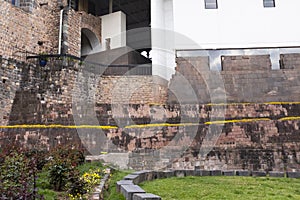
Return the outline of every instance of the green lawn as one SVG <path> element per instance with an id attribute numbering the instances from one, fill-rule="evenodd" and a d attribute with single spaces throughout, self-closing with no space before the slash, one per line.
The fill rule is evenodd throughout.
<path id="1" fill-rule="evenodd" d="M 257 178 L 251 177 L 224 177 L 226 176 L 214 177 L 209 176 L 207 177 L 190 177 L 162 179 L 143 183 L 139 185 L 147 192 L 156 194 L 162 197 L 163 200 L 188 200 L 211 199 L 213 200 L 218 199 L 266 199 L 272 200 L 295 199 L 300 199 L 300 179 L 278 178 L 261 177 Z"/>
<path id="2" fill-rule="evenodd" d="M 131 171 L 120 171 L 116 170 L 112 175 L 110 180 L 109 182 L 109 186 L 108 191 L 105 191 L 104 194 L 104 199 L 107 200 L 125 200 L 124 196 L 121 194 L 116 192 L 116 182 L 123 179 L 125 176 L 133 172 Z"/>

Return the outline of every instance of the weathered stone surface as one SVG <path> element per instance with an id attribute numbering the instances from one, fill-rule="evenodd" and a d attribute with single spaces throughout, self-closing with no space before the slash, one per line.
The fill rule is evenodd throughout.
<path id="1" fill-rule="evenodd" d="M 238 170 L 237 172 L 236 170 L 236 175 L 239 176 L 251 176 L 251 172 L 246 170 Z"/>
<path id="2" fill-rule="evenodd" d="M 186 176 L 194 176 L 195 174 L 195 170 L 186 170 L 185 173 Z"/>
<path id="3" fill-rule="evenodd" d="M 152 173 L 152 171 L 147 170 L 143 170 L 141 171 L 137 171 L 132 173 L 132 175 L 138 175 L 138 180 L 135 181 L 135 184 L 138 184 L 147 180 L 147 177 L 148 173 Z"/>
<path id="4" fill-rule="evenodd" d="M 175 174 L 175 172 L 171 170 L 167 171 L 164 171 L 164 175 L 165 173 L 164 177 L 167 178 L 173 177 Z"/>
<path id="5" fill-rule="evenodd" d="M 86 131 L 86 137 L 79 138 L 76 129 L 59 129 L 55 128 L 43 129 L 0 129 L 0 143 L 4 144 L 9 140 L 16 140 L 28 147 L 35 147 L 39 145 L 47 149 L 55 147 L 56 145 L 84 141 L 86 145 L 94 148 L 97 153 L 102 151 L 121 152 L 129 152 L 130 157 L 128 162 L 129 166 L 135 169 L 193 169 L 196 164 L 202 169 L 209 170 L 233 170 L 242 169 L 254 171 L 290 171 L 300 168 L 299 145 L 294 145 L 300 142 L 299 129 L 299 120 L 293 117 L 300 115 L 300 103 L 282 103 L 278 102 L 268 103 L 239 103 L 222 105 L 200 104 L 150 104 L 153 98 L 149 88 L 154 83 L 151 76 L 138 76 L 128 77 L 123 81 L 119 81 L 119 77 L 103 77 L 99 83 L 93 75 L 85 79 L 79 66 L 71 64 L 64 66 L 61 60 L 50 59 L 49 64 L 49 69 L 37 67 L 33 63 L 27 64 L 11 59 L 2 58 L 0 69 L 0 111 L 1 125 L 46 124 L 74 125 L 73 109 L 77 109 L 72 103 L 75 97 L 85 97 L 83 107 L 78 105 L 78 110 L 83 109 L 87 102 L 92 102 L 92 111 L 82 116 L 83 118 L 95 113 L 100 125 L 111 125 L 117 127 L 109 130 L 103 130 L 104 135 L 109 139 L 104 149 L 99 150 L 100 145 L 94 142 L 99 140 L 99 130 Z M 233 73 L 221 72 L 222 76 L 229 82 L 233 80 L 237 81 L 237 91 L 248 91 L 248 83 L 241 83 L 245 80 L 253 82 L 262 81 L 260 90 L 268 91 L 278 78 L 278 91 L 285 95 L 283 99 L 274 93 L 271 97 L 278 101 L 288 100 L 297 101 L 299 97 L 298 91 L 300 72 L 296 68 L 272 71 L 234 71 Z M 199 157 L 199 150 L 210 128 L 217 127 L 207 124 L 213 119 L 217 121 L 223 117 L 234 122 L 218 126 L 220 133 L 214 146 L 204 159 Z M 188 126 L 131 127 L 127 125 L 157 123 L 181 123 L 181 118 L 199 122 L 199 126 L 194 129 Z M 124 87 L 130 82 L 135 83 L 141 81 L 146 88 L 141 89 L 130 104 L 122 104 L 123 94 L 131 91 L 130 87 Z M 111 104 L 112 95 L 111 89 L 117 81 L 122 85 L 116 105 Z M 184 155 L 179 158 L 178 149 L 186 144 L 191 144 Z M 95 94 L 91 91 L 78 89 L 78 83 L 101 92 Z M 157 99 L 162 96 L 166 99 L 163 86 L 158 85 Z M 144 96 L 145 103 L 139 102 L 140 96 Z M 257 95 L 267 101 L 267 96 Z M 195 133 L 195 137 L 189 137 L 190 133 Z M 240 96 L 237 96 L 237 101 L 241 102 Z M 241 121 L 241 119 L 250 119 L 250 121 Z M 96 84 L 84 85 L 87 82 Z M 227 91 L 236 93 L 232 89 Z M 191 77 L 198 76 L 192 73 Z M 162 156 L 166 157 L 160 162 Z M 190 73 L 187 68 L 185 73 Z M 79 78 L 79 83 L 74 82 Z M 175 146 L 170 147 L 170 143 Z"/>
<path id="6" fill-rule="evenodd" d="M 200 176 L 210 176 L 211 175 L 211 171 L 207 170 L 200 170 Z"/>
<path id="7" fill-rule="evenodd" d="M 116 188 L 117 192 L 121 192 L 121 185 L 133 185 L 134 184 L 132 180 L 121 180 L 116 183 Z"/>
<path id="8" fill-rule="evenodd" d="M 270 177 L 284 177 L 285 175 L 285 173 L 283 172 L 270 171 L 269 174 Z"/>
<path id="9" fill-rule="evenodd" d="M 300 178 L 300 172 L 288 172 L 286 173 L 288 178 Z"/>
<path id="10" fill-rule="evenodd" d="M 1 40 L 0 55 L 16 58 L 25 61 L 27 54 L 26 52 L 33 54 L 43 53 L 50 54 L 58 51 L 58 45 L 60 13 L 60 6 L 67 7 L 67 1 L 51 1 L 47 2 L 47 6 L 37 6 L 33 4 L 28 7 L 28 2 L 26 5 L 14 6 L 9 1 L 5 1 L 1 4 L 0 11 L 0 17 L 2 20 L 2 28 L 0 32 Z M 101 18 L 88 14 L 85 12 L 77 12 L 72 9 L 64 10 L 63 29 L 63 41 L 62 53 L 74 55 L 80 57 L 81 31 L 84 27 L 93 32 L 100 42 L 101 40 Z M 24 12 L 25 9 L 28 12 Z"/>
<path id="11" fill-rule="evenodd" d="M 263 171 L 252 171 L 252 176 L 259 177 L 263 177 L 267 175 L 267 173 Z"/>
<path id="12" fill-rule="evenodd" d="M 175 170 L 174 174 L 175 174 L 176 177 L 185 177 L 186 175 L 186 171 L 184 170 Z"/>
<path id="13" fill-rule="evenodd" d="M 143 194 L 134 194 L 133 196 L 133 200 L 161 200 L 161 197 L 158 196 L 150 193 L 147 193 Z"/>
<path id="14" fill-rule="evenodd" d="M 134 174 L 130 174 L 126 176 L 125 175 L 124 180 L 131 180 L 134 184 L 138 184 L 139 183 L 139 179 L 140 179 L 139 175 Z"/>
<path id="15" fill-rule="evenodd" d="M 58 43 L 59 14 L 60 9 L 57 1 L 49 1 L 46 10 L 45 7 L 32 5 L 28 11 L 29 7 L 20 5 L 22 7 L 13 6 L 9 1 L 2 1 L 0 8 L 1 27 L 0 36 L 1 39 L 0 54 L 6 57 L 12 57 L 21 60 L 25 61 L 26 57 L 27 56 L 25 52 L 32 53 L 52 52 L 57 49 Z M 38 41 L 42 42 L 42 46 L 38 44 Z M 26 12 L 22 9 L 27 9 L 28 12 Z"/>
<path id="16" fill-rule="evenodd" d="M 197 70 L 198 65 L 203 65 L 197 63 L 198 61 L 194 58 L 178 58 L 177 61 L 177 68 L 176 68 L 178 76 L 174 76 L 170 83 L 169 102 L 176 102 L 175 92 L 176 94 L 181 97 L 181 102 L 191 103 L 191 95 L 190 91 L 194 90 L 198 98 L 197 101 L 204 103 L 210 102 L 210 92 L 215 91 L 221 95 L 215 97 L 220 101 L 224 101 L 223 97 L 229 102 L 250 102 L 289 101 L 299 101 L 299 96 L 296 87 L 299 91 L 299 70 L 291 70 L 294 69 L 300 69 L 292 66 L 299 66 L 298 61 L 294 57 L 299 57 L 299 55 L 295 55 L 289 56 L 288 54 L 283 57 L 286 69 L 278 70 L 271 70 L 271 64 L 269 55 L 237 56 L 225 56 L 223 62 L 223 71 L 219 72 L 204 70 Z M 190 88 L 183 88 L 182 76 L 190 82 Z M 288 79 L 284 78 L 285 74 L 289 77 Z M 208 84 L 211 90 L 207 89 Z M 201 56 L 198 60 L 201 61 Z"/>
<path id="17" fill-rule="evenodd" d="M 236 172 L 232 170 L 233 171 L 230 170 L 226 170 L 228 171 L 224 171 L 222 172 L 224 176 L 235 176 L 236 174 Z"/>
<path id="18" fill-rule="evenodd" d="M 126 200 L 132 200 L 133 198 L 133 194 L 138 193 L 145 193 L 145 191 L 143 189 L 136 185 L 121 185 L 121 193 L 125 196 Z"/>
<path id="19" fill-rule="evenodd" d="M 222 175 L 222 171 L 220 170 L 211 170 L 210 174 L 211 172 L 211 176 L 221 176 Z"/>

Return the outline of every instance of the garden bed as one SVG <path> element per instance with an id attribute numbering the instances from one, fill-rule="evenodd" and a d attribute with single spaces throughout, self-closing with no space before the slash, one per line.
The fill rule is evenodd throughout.
<path id="1" fill-rule="evenodd" d="M 109 177 L 110 170 L 100 162 L 86 163 L 84 153 L 82 149 L 73 145 L 67 146 L 58 146 L 55 150 L 49 151 L 34 149 L 21 149 L 16 146 L 12 146 L 10 145 L 0 149 L 0 199 L 81 199 L 91 199 L 91 195 L 95 197 L 97 192 L 100 200 L 100 192 L 94 189 L 101 184 L 103 189 Z"/>

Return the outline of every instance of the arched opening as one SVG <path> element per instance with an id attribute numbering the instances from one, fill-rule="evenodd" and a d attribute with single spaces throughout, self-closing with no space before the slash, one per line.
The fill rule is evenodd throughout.
<path id="1" fill-rule="evenodd" d="M 92 31 L 86 28 L 83 28 L 81 32 L 81 57 L 84 57 L 90 54 L 95 53 L 101 51 L 101 45 L 98 38 L 96 36 Z"/>

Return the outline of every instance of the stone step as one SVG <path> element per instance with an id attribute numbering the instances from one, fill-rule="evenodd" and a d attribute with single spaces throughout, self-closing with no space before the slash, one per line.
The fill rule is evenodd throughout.
<path id="1" fill-rule="evenodd" d="M 121 193 L 125 196 L 126 200 L 133 200 L 133 195 L 136 193 L 145 193 L 145 191 L 137 185 L 121 185 Z"/>
<path id="2" fill-rule="evenodd" d="M 145 193 L 143 194 L 134 194 L 133 196 L 133 200 L 161 200 L 161 197 L 150 193 Z"/>
<path id="3" fill-rule="evenodd" d="M 124 185 L 133 185 L 133 181 L 131 180 L 121 180 L 116 183 L 116 188 L 117 192 L 119 192 L 120 194 L 121 190 L 121 186 Z"/>

